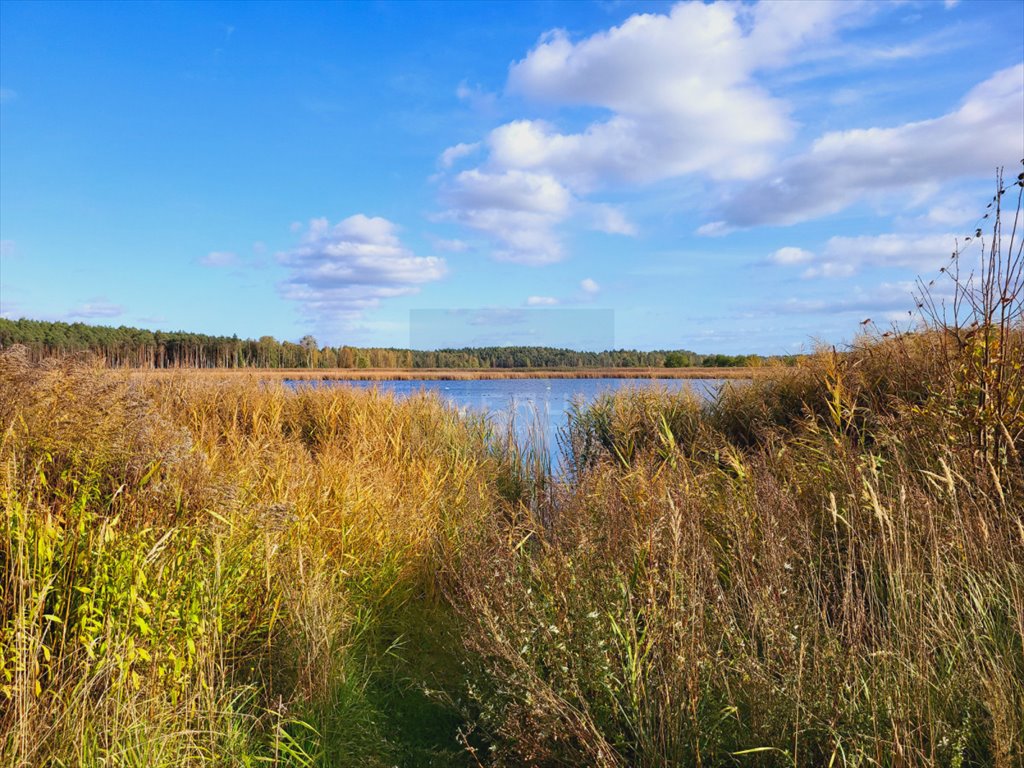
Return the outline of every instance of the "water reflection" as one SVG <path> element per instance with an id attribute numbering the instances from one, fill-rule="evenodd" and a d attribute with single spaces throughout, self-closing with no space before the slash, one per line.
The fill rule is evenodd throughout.
<path id="1" fill-rule="evenodd" d="M 711 398 L 725 381 L 718 379 L 557 378 L 522 378 L 483 380 L 394 380 L 360 381 L 337 380 L 306 382 L 288 382 L 293 386 L 300 383 L 324 386 L 343 386 L 364 389 L 377 389 L 403 396 L 424 391 L 436 393 L 447 400 L 463 414 L 472 411 L 489 414 L 497 428 L 506 428 L 509 417 L 514 417 L 517 432 L 522 436 L 540 433 L 553 456 L 557 451 L 557 433 L 566 423 L 567 413 L 575 400 L 591 402 L 602 393 L 623 389 L 656 388 L 672 392 L 691 390 L 701 397 Z"/>

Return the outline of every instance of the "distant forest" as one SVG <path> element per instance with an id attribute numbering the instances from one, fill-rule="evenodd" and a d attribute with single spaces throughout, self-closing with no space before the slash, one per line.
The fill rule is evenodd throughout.
<path id="1" fill-rule="evenodd" d="M 721 367 L 756 366 L 771 362 L 792 362 L 792 358 L 768 358 L 756 355 L 705 355 L 686 350 L 663 350 L 653 351 L 619 350 L 592 352 L 543 347 L 483 347 L 424 351 L 407 349 L 321 346 L 309 335 L 297 342 L 281 341 L 267 335 L 256 340 L 182 332 L 153 331 L 123 326 L 116 327 L 22 319 L 15 321 L 0 318 L 0 349 L 23 344 L 34 360 L 71 354 L 92 353 L 111 367 L 156 368 L 435 368 L 473 369 L 544 368 Z"/>

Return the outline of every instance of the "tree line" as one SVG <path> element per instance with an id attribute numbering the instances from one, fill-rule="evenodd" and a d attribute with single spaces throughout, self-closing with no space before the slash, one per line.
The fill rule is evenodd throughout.
<path id="1" fill-rule="evenodd" d="M 687 350 L 640 351 L 623 349 L 594 352 L 544 347 L 473 347 L 427 351 L 395 348 L 339 346 L 320 346 L 314 337 L 307 335 L 297 342 L 279 341 L 270 335 L 252 339 L 185 332 L 154 331 L 124 326 L 117 327 L 23 319 L 13 320 L 0 318 L 0 349 L 23 344 L 32 359 L 88 353 L 97 356 L 109 367 L 158 368 L 419 368 L 487 369 L 530 368 L 736 367 L 761 364 L 780 360 L 756 355 L 703 355 Z"/>

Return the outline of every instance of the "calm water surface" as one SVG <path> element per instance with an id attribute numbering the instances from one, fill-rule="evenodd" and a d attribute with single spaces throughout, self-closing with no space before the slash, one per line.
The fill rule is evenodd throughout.
<path id="1" fill-rule="evenodd" d="M 447 400 L 462 412 L 475 411 L 489 414 L 496 424 L 505 425 L 510 415 L 515 415 L 517 429 L 523 434 L 535 423 L 544 430 L 548 447 L 554 452 L 557 448 L 556 433 L 566 422 L 566 415 L 573 401 L 591 402 L 601 393 L 625 389 L 657 388 L 673 392 L 689 389 L 703 397 L 711 397 L 725 381 L 718 379 L 657 379 L 595 378 L 525 378 L 513 379 L 441 381 L 437 380 L 322 381 L 300 383 L 322 386 L 343 386 L 392 392 L 400 396 L 426 391 L 436 393 Z M 300 382 L 288 382 L 294 386 Z"/>

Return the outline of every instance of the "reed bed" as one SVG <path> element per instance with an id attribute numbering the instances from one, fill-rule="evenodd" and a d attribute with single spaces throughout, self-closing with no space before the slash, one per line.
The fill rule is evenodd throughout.
<path id="1" fill-rule="evenodd" d="M 423 616 L 418 641 L 440 632 L 444 612 L 435 584 L 440 561 L 471 519 L 492 509 L 493 457 L 486 447 L 486 424 L 466 422 L 428 397 L 399 401 L 375 393 L 302 390 L 254 381 L 230 383 L 187 375 L 145 382 L 80 364 L 27 365 L 15 349 L 0 358 L 4 535 L 0 541 L 3 586 L 0 631 L 0 762 L 6 765 L 319 764 L 392 765 L 408 752 L 429 759 L 430 749 L 396 742 L 381 701 L 404 698 L 403 658 L 429 658 L 432 648 L 406 644 L 416 606 Z M 421 698 L 419 718 L 443 721 L 451 707 L 428 701 L 422 687 L 430 678 L 421 674 L 409 696 Z M 373 687 L 390 676 L 389 691 Z M 444 735 L 457 756 L 461 746 Z"/>
<path id="2" fill-rule="evenodd" d="M 431 396 L 398 400 L 375 392 L 290 388 L 253 378 L 135 377 L 73 363 L 33 366 L 7 352 L 0 363 L 4 529 L 0 676 L 2 761 L 14 765 L 432 765 L 1018 765 L 1024 746 L 1024 538 L 1021 463 L 1024 423 L 1008 422 L 999 455 L 983 455 L 961 388 L 935 385 L 934 348 L 906 340 L 868 342 L 844 356 L 825 351 L 798 368 L 724 390 L 710 407 L 685 394 L 640 390 L 609 395 L 573 413 L 565 430 L 566 477 L 549 477 L 550 457 L 481 420 L 466 422 Z"/>
<path id="3" fill-rule="evenodd" d="M 999 209 L 1005 190 L 1000 176 L 993 201 L 994 235 L 975 252 L 957 251 L 943 271 L 947 285 L 922 284 L 919 304 L 926 323 L 914 332 L 872 331 L 841 353 L 826 347 L 794 367 L 722 391 L 710 406 L 687 394 L 642 391 L 610 394 L 572 413 L 562 436 L 568 472 L 563 483 L 537 478 L 536 491 L 512 513 L 487 517 L 446 572 L 445 590 L 463 628 L 478 729 L 495 763 L 506 765 L 699 766 L 1018 766 L 1024 763 L 1024 261 L 1021 245 L 1021 191 L 1012 230 L 1002 232 Z"/>
<path id="4" fill-rule="evenodd" d="M 480 659 L 480 725 L 510 764 L 573 765 L 1019 765 L 1024 757 L 1024 529 L 1020 453 L 1024 448 L 1024 422 L 1016 421 L 999 460 L 982 458 L 955 405 L 889 399 L 863 414 L 859 402 L 879 397 L 867 365 L 882 350 L 870 345 L 854 360 L 824 355 L 792 377 L 730 390 L 709 410 L 687 395 L 612 394 L 573 416 L 566 435 L 574 479 L 556 489 L 545 510 L 494 525 L 461 559 L 451 585 L 475 658 Z M 794 415 L 776 404 L 792 397 L 810 405 Z"/>
<path id="5" fill-rule="evenodd" d="M 254 376 L 267 380 L 326 381 L 437 380 L 454 381 L 553 378 L 577 379 L 612 378 L 641 379 L 751 379 L 766 372 L 768 367 L 692 367 L 688 368 L 563 368 L 483 369 L 405 368 L 383 369 L 256 369 L 245 368 L 229 369 L 193 369 L 196 375 L 205 377 L 218 376 L 228 379 L 242 379 Z M 141 377 L 175 376 L 181 373 L 181 369 L 135 369 L 133 375 Z"/>
<path id="6" fill-rule="evenodd" d="M 916 333 L 867 335 L 843 353 L 826 348 L 799 363 L 723 389 L 712 403 L 651 388 L 619 392 L 574 409 L 561 435 L 564 474 L 552 476 L 548 447 L 479 418 L 465 418 L 426 393 L 401 400 L 375 391 L 289 386 L 261 375 L 130 374 L 70 360 L 33 363 L 16 347 L 0 356 L 0 764 L 16 766 L 875 766 L 1020 766 L 1024 761 L 1024 347 L 1021 252 L 973 282 L 954 279 L 954 314 Z"/>

